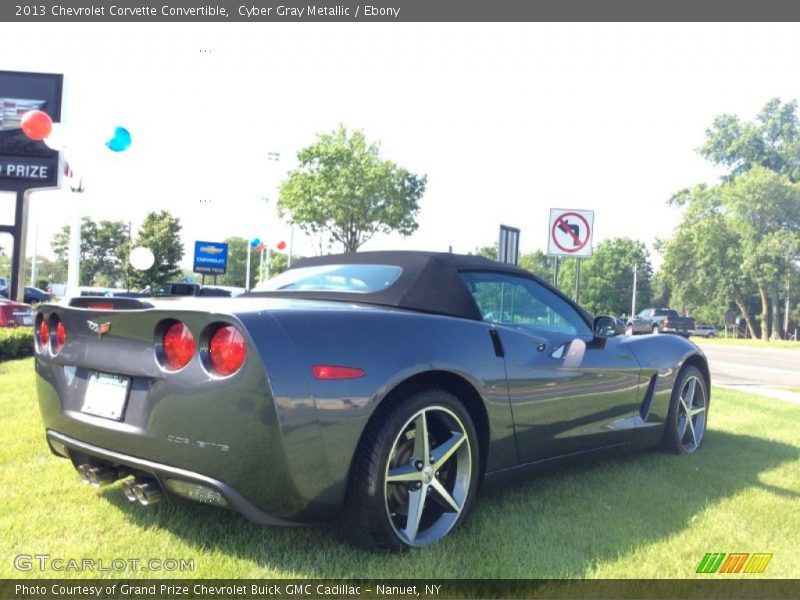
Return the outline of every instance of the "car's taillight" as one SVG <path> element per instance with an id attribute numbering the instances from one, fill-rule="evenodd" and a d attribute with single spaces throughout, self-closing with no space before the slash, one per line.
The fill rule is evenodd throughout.
<path id="1" fill-rule="evenodd" d="M 669 316 L 665 316 L 664 320 L 663 322 L 665 326 L 669 326 Z"/>
<path id="2" fill-rule="evenodd" d="M 52 350 L 53 354 L 58 354 L 63 348 L 66 342 L 67 336 L 66 330 L 64 325 L 62 321 L 58 319 L 55 329 L 56 334 Z"/>
<path id="3" fill-rule="evenodd" d="M 211 336 L 208 347 L 208 360 L 212 371 L 216 374 L 224 376 L 230 375 L 239 370 L 245 361 L 246 349 L 244 338 L 237 328 L 229 325 L 219 327 Z"/>
<path id="4" fill-rule="evenodd" d="M 183 322 L 175 322 L 164 332 L 162 346 L 163 350 L 164 366 L 173 370 L 178 370 L 183 368 L 190 362 L 196 351 L 196 345 L 194 337 L 188 327 Z"/>
<path id="5" fill-rule="evenodd" d="M 93 302 L 88 304 L 88 308 L 92 309 L 101 310 L 113 310 L 114 306 L 112 302 Z"/>
<path id="6" fill-rule="evenodd" d="M 312 372 L 315 378 L 321 380 L 332 380 L 358 378 L 365 376 L 365 371 L 359 368 L 333 365 L 314 365 L 312 368 Z"/>
<path id="7" fill-rule="evenodd" d="M 46 349 L 49 342 L 50 334 L 50 329 L 47 321 L 42 319 L 39 326 L 38 333 L 38 337 L 39 349 L 43 351 Z"/>
<path id="8" fill-rule="evenodd" d="M 0 327 L 5 327 L 6 325 L 6 320 L 5 311 L 1 309 L 0 310 Z"/>

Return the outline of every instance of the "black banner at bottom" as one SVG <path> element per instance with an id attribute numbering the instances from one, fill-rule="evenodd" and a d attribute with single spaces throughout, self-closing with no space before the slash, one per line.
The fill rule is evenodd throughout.
<path id="1" fill-rule="evenodd" d="M 35 600 L 46 599 L 81 600 L 100 599 L 163 600 L 167 599 L 216 600 L 220 599 L 241 600 L 300 600 L 412 598 L 444 600 L 465 598 L 596 599 L 672 599 L 676 598 L 699 599 L 723 598 L 730 599 L 800 600 L 800 580 L 774 579 L 736 579 L 713 575 L 706 579 L 671 580 L 667 579 L 637 580 L 528 580 L 516 579 L 498 580 L 476 579 L 409 580 L 305 579 L 290 580 L 172 579 L 167 580 L 59 579 L 0 579 L 0 600 Z"/>

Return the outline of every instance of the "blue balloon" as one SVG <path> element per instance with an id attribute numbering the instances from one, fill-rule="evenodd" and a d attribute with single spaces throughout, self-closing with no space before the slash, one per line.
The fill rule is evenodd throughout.
<path id="1" fill-rule="evenodd" d="M 123 127 L 116 127 L 114 131 L 114 136 L 110 140 L 106 142 L 107 147 L 114 152 L 124 152 L 131 145 L 132 139 L 130 132 Z"/>
<path id="2" fill-rule="evenodd" d="M 258 238 L 254 238 L 250 243 L 251 247 L 254 248 L 258 247 L 261 243 L 261 240 Z"/>

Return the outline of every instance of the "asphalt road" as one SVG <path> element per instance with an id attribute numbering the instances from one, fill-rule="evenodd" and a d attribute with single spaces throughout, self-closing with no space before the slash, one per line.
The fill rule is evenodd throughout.
<path id="1" fill-rule="evenodd" d="M 716 345 L 712 343 L 707 343 L 700 346 L 708 358 L 713 385 L 732 386 L 790 387 L 800 388 L 800 351 L 788 349 L 771 349 Z"/>

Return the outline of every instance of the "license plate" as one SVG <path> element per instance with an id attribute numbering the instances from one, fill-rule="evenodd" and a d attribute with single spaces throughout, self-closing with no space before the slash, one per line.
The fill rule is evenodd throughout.
<path id="1" fill-rule="evenodd" d="M 33 325 L 33 317 L 31 316 L 27 316 L 27 315 L 22 317 L 22 324 L 25 325 Z"/>
<path id="2" fill-rule="evenodd" d="M 125 377 L 96 372 L 91 372 L 88 379 L 83 403 L 81 408 L 82 412 L 114 420 L 121 420 L 126 403 L 130 379 Z"/>

